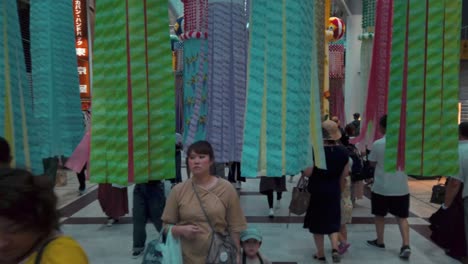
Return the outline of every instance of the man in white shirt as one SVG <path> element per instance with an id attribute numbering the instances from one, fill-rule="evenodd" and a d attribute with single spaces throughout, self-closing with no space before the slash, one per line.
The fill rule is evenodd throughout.
<path id="1" fill-rule="evenodd" d="M 401 246 L 399 257 L 403 259 L 408 259 L 411 254 L 411 250 L 409 246 L 409 225 L 407 220 L 409 213 L 409 192 L 407 175 L 402 171 L 397 171 L 393 173 L 385 172 L 384 167 L 385 148 L 386 140 L 385 136 L 374 142 L 369 157 L 370 164 L 375 167 L 375 174 L 372 189 L 371 204 L 372 212 L 375 216 L 375 222 L 377 239 L 367 241 L 368 245 L 383 249 L 385 248 L 384 239 L 385 216 L 389 213 L 395 216 L 397 220 L 402 238 L 402 248 Z M 384 115 L 379 122 L 379 128 L 381 133 L 385 135 L 387 122 L 387 115 Z"/>
<path id="2" fill-rule="evenodd" d="M 462 122 L 459 126 L 459 173 L 451 178 L 447 186 L 446 190 L 445 201 L 441 208 L 446 209 L 451 206 L 458 192 L 462 181 L 464 184 L 462 195 L 464 207 L 464 218 L 465 226 L 468 227 L 468 122 Z M 468 238 L 468 228 L 465 228 L 465 238 Z M 462 263 L 468 263 L 467 259 Z M 468 245 L 466 251 L 468 254 Z"/>

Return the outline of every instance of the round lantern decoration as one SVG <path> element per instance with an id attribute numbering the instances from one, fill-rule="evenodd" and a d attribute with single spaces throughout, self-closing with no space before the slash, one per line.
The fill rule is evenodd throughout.
<path id="1" fill-rule="evenodd" d="M 346 28 L 344 23 L 343 20 L 337 17 L 329 17 L 329 22 L 327 26 L 326 33 L 327 39 L 330 41 L 337 41 L 343 37 L 345 32 L 345 28 Z"/>

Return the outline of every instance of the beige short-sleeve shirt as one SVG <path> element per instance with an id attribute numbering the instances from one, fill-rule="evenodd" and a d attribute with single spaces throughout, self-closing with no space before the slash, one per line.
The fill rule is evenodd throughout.
<path id="1" fill-rule="evenodd" d="M 211 238 L 211 229 L 201 208 L 192 186 L 192 179 L 188 180 L 175 186 L 171 191 L 167 200 L 162 219 L 165 224 L 188 225 L 195 225 L 201 228 L 202 231 L 196 238 L 189 240 L 182 237 L 181 242 L 184 263 L 204 263 L 209 249 Z M 244 214 L 240 206 L 239 198 L 235 189 L 229 182 L 223 179 L 219 179 L 217 183 L 211 188 L 206 190 L 198 186 L 196 188 L 202 202 L 210 220 L 217 232 L 242 232 L 247 226 Z"/>

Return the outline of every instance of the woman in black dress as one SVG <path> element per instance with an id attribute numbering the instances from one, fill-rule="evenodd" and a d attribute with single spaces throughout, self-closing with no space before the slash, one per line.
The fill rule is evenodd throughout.
<path id="1" fill-rule="evenodd" d="M 324 148 L 327 168 L 326 170 L 315 167 L 311 167 L 305 170 L 304 175 L 309 176 L 309 182 L 308 189 L 311 194 L 309 206 L 304 221 L 304 228 L 307 228 L 313 234 L 316 246 L 317 252 L 314 256 L 315 259 L 325 261 L 324 246 L 324 235 L 329 235 L 332 247 L 332 254 L 333 262 L 340 262 L 340 256 L 338 252 L 338 234 L 340 229 L 341 197 L 341 191 L 345 183 L 345 178 L 349 171 L 349 157 L 347 149 L 337 143 L 341 136 L 340 130 L 335 122 L 329 120 L 322 122 L 322 127 L 324 143 Z"/>

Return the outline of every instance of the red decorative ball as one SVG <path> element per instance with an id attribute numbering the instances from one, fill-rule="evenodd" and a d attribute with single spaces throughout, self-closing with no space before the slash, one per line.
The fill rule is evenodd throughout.
<path id="1" fill-rule="evenodd" d="M 341 19 L 337 17 L 330 17 L 329 19 L 329 23 L 326 30 L 333 33 L 333 38 L 332 36 L 331 41 L 336 41 L 342 38 L 344 35 L 346 27 L 342 19 Z"/>

